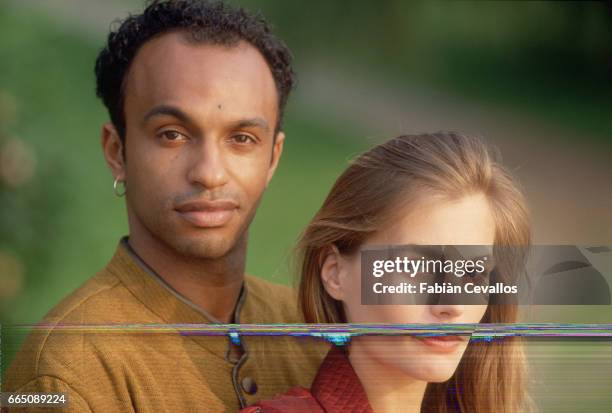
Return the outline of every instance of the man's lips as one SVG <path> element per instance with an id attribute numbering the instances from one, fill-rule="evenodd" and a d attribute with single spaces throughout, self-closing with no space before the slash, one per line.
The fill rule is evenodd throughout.
<path id="1" fill-rule="evenodd" d="M 195 201 L 184 203 L 175 208 L 182 218 L 195 226 L 203 228 L 210 228 L 223 226 L 231 219 L 238 206 L 234 201 L 228 200 L 219 200 L 209 201 L 203 200 L 201 201 Z"/>
<path id="2" fill-rule="evenodd" d="M 450 335 L 443 336 L 420 336 L 414 337 L 426 345 L 432 350 L 438 352 L 445 353 L 449 353 L 453 352 L 460 346 L 467 341 L 467 338 L 465 337 Z"/>

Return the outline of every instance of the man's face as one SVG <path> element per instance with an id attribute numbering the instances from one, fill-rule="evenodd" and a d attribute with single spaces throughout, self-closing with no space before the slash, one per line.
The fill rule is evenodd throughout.
<path id="1" fill-rule="evenodd" d="M 247 230 L 263 192 L 272 176 L 281 153 L 284 136 L 279 134 L 274 144 L 274 132 L 278 114 L 277 92 L 273 77 L 263 56 L 250 44 L 243 41 L 232 47 L 189 42 L 182 33 L 169 33 L 153 39 L 145 44 L 135 57 L 126 79 L 124 109 L 126 121 L 125 162 L 124 168 L 128 211 L 131 232 L 143 231 L 183 255 L 200 258 L 218 258 L 227 254 L 239 242 L 245 240 Z"/>

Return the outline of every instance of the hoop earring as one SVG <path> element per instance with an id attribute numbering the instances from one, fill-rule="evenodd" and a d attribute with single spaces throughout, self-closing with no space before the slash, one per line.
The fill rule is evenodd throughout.
<path id="1" fill-rule="evenodd" d="M 117 197 L 121 197 L 125 195 L 126 191 L 125 185 L 125 181 L 121 180 L 118 179 L 120 178 L 115 178 L 114 182 L 113 183 L 113 189 L 114 193 Z M 123 184 L 123 192 L 119 192 L 118 189 L 118 184 L 121 183 Z"/>

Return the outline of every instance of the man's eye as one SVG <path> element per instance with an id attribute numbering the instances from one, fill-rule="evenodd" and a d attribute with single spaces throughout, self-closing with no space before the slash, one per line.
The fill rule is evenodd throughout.
<path id="1" fill-rule="evenodd" d="M 160 133 L 160 136 L 169 141 L 175 141 L 186 138 L 185 137 L 182 133 L 174 130 L 168 130 Z"/>
<path id="2" fill-rule="evenodd" d="M 255 139 L 250 136 L 245 134 L 238 134 L 236 135 L 235 135 L 231 138 L 237 143 L 242 144 L 255 143 Z"/>

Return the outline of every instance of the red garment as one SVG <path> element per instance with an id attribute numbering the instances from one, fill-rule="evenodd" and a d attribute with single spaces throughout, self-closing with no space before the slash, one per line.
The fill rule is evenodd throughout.
<path id="1" fill-rule="evenodd" d="M 345 349 L 334 345 L 321 365 L 310 390 L 300 387 L 293 388 L 283 395 L 252 405 L 240 411 L 240 413 L 339 413 L 343 412 L 364 413 L 373 413 L 362 385 L 348 359 Z"/>

